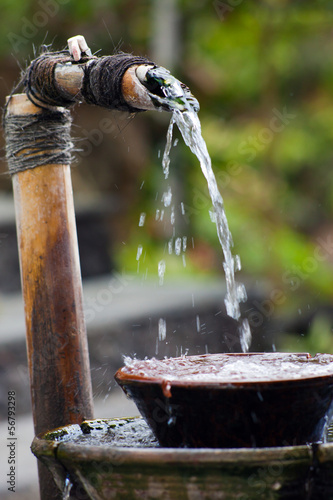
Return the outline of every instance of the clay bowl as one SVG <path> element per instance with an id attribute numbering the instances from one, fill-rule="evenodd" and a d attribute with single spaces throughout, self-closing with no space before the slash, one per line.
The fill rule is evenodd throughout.
<path id="1" fill-rule="evenodd" d="M 293 446 L 321 441 L 325 428 L 333 413 L 333 355 L 319 354 L 312 358 L 309 354 L 270 353 L 251 353 L 247 354 L 217 354 L 164 359 L 127 360 L 126 365 L 117 371 L 115 378 L 124 391 L 134 402 L 162 447 L 196 447 L 227 448 Z"/>

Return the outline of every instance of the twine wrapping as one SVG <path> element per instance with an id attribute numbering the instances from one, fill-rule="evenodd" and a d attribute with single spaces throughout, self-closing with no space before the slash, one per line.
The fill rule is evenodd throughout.
<path id="1" fill-rule="evenodd" d="M 5 114 L 4 125 L 6 141 L 6 156 L 8 164 L 9 173 L 13 175 L 18 172 L 49 164 L 71 164 L 72 158 L 73 144 L 71 140 L 70 130 L 71 126 L 71 114 L 67 109 L 62 112 L 56 111 L 45 111 L 36 114 L 18 115 Z"/>
<path id="2" fill-rule="evenodd" d="M 73 97 L 71 97 L 64 93 L 60 87 L 56 85 L 56 82 L 54 76 L 55 68 L 58 63 L 65 64 L 73 61 L 68 51 L 62 51 L 60 52 L 46 52 L 31 62 L 30 66 L 27 69 L 23 82 L 27 94 L 29 98 L 35 105 L 40 107 L 44 104 L 46 107 L 51 106 L 57 106 L 66 107 L 74 104 L 78 100 Z"/>
<path id="3" fill-rule="evenodd" d="M 122 92 L 122 79 L 127 69 L 134 65 L 146 64 L 155 65 L 151 61 L 145 58 L 124 53 L 94 59 L 87 64 L 84 69 L 84 76 L 82 94 L 87 103 L 93 104 L 105 107 L 109 109 L 116 109 L 122 111 L 137 112 L 142 110 L 129 105 L 124 98 Z"/>

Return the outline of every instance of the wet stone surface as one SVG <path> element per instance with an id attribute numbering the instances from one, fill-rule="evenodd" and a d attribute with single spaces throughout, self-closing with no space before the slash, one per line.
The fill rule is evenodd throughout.
<path id="1" fill-rule="evenodd" d="M 145 421 L 142 417 L 131 417 L 129 418 L 120 418 L 86 421 L 79 425 L 75 425 L 69 426 L 58 431 L 48 433 L 45 437 L 46 439 L 64 443 L 67 442 L 88 446 L 103 446 L 133 448 L 156 448 L 161 447 Z M 333 421 L 327 429 L 326 438 L 326 442 L 333 442 Z"/>
<path id="2" fill-rule="evenodd" d="M 51 432 L 46 435 L 46 439 L 64 443 L 69 442 L 72 444 L 78 444 L 88 446 L 103 446 L 108 445 L 114 447 L 139 448 L 160 447 L 152 432 L 142 418 L 138 417 L 133 418 L 117 418 L 110 420 L 100 420 L 86 421 L 80 425 L 72 425 L 55 432 Z"/>

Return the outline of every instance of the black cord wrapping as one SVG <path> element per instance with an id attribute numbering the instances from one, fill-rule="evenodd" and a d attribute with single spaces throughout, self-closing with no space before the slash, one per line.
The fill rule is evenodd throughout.
<path id="1" fill-rule="evenodd" d="M 36 105 L 40 107 L 44 104 L 46 106 L 59 106 L 66 107 L 74 104 L 78 100 L 64 93 L 61 88 L 57 86 L 54 76 L 55 68 L 58 63 L 64 64 L 72 62 L 72 59 L 68 51 L 61 51 L 59 52 L 45 52 L 37 58 L 33 60 L 28 68 L 23 82 L 29 99 Z"/>
<path id="2" fill-rule="evenodd" d="M 122 111 L 136 112 L 141 110 L 129 105 L 124 99 L 121 88 L 123 76 L 127 69 L 134 65 L 147 64 L 155 65 L 148 59 L 142 57 L 124 53 L 120 53 L 115 55 L 92 59 L 84 68 L 84 76 L 82 94 L 87 103 L 93 104 L 105 107 L 109 109 L 116 109 Z"/>
<path id="3" fill-rule="evenodd" d="M 6 141 L 6 156 L 8 164 L 9 172 L 12 175 L 18 172 L 48 164 L 71 164 L 72 158 L 73 144 L 71 140 L 70 130 L 71 126 L 71 115 L 69 111 L 65 110 L 61 112 L 57 111 L 45 111 L 40 113 L 23 115 L 16 115 L 6 114 L 4 121 L 4 125 Z"/>
<path id="4" fill-rule="evenodd" d="M 80 59 L 79 64 L 84 71 L 82 90 L 75 96 L 71 96 L 66 93 L 58 86 L 54 77 L 56 64 L 76 64 L 67 50 L 59 52 L 46 52 L 33 61 L 28 68 L 23 82 L 29 99 L 39 107 L 56 106 L 68 107 L 81 100 L 110 109 L 132 112 L 143 111 L 128 104 L 122 95 L 122 79 L 126 70 L 136 64 L 154 64 L 147 58 L 124 53 L 120 53 L 110 56 L 98 57 L 84 57 Z"/>

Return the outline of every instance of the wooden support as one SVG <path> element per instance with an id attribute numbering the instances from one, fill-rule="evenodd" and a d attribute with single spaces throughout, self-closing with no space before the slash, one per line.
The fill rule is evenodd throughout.
<path id="1" fill-rule="evenodd" d="M 34 424 L 36 434 L 71 423 L 78 423 L 87 418 L 93 418 L 93 406 L 87 340 L 83 312 L 82 288 L 71 181 L 70 166 L 49 164 L 13 174 L 13 183 L 22 285 L 25 309 L 27 346 Z M 25 94 L 18 94 L 11 97 L 7 110 L 8 115 L 21 115 L 45 112 L 31 103 Z M 40 487 L 42 500 L 62 499 L 54 483 L 50 474 L 43 465 L 39 463 Z"/>

